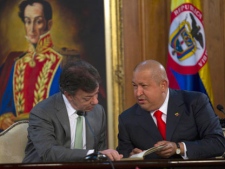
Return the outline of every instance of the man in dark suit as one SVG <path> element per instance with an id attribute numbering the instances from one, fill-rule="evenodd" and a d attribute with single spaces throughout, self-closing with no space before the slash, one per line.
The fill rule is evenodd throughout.
<path id="1" fill-rule="evenodd" d="M 93 151 L 102 153 L 112 160 L 120 160 L 121 156 L 116 150 L 108 149 L 106 151 L 106 142 L 107 138 L 106 131 L 106 115 L 102 106 L 98 104 L 98 99 L 100 76 L 97 70 L 93 66 L 86 62 L 81 60 L 65 65 L 60 76 L 60 87 L 61 93 L 58 93 L 38 103 L 31 111 L 29 120 L 28 137 L 28 141 L 25 152 L 25 157 L 23 161 L 24 163 L 45 162 L 72 162 L 84 159 L 85 156 L 93 152 Z M 80 118 L 83 123 L 81 131 L 82 131 L 81 142 L 80 148 L 75 148 L 77 141 L 76 122 L 77 124 L 79 115 L 84 115 Z M 83 112 L 83 114 L 78 114 L 78 112 Z"/>
<path id="2" fill-rule="evenodd" d="M 160 150 L 145 157 L 147 158 L 155 159 L 160 158 L 182 158 L 186 159 L 201 158 L 208 158 L 220 156 L 225 152 L 225 140 L 219 120 L 212 107 L 207 96 L 203 93 L 197 92 L 169 89 L 169 82 L 164 67 L 159 62 L 152 60 L 147 60 L 137 65 L 133 72 L 133 77 L 132 82 L 137 103 L 133 106 L 122 113 L 119 117 L 119 132 L 118 137 L 119 143 L 117 148 L 118 152 L 122 154 L 126 157 L 141 152 L 154 146 L 164 145 L 164 147 Z M 162 116 L 158 118 L 154 116 L 158 111 L 162 112 Z M 166 132 L 160 129 L 160 124 L 165 127 Z"/>

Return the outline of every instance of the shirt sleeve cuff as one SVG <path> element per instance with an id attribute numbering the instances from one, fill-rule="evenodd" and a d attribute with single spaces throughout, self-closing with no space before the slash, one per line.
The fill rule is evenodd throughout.
<path id="1" fill-rule="evenodd" d="M 184 142 L 180 142 L 183 144 L 184 150 L 184 155 L 182 155 L 183 160 L 184 159 L 188 159 L 187 155 L 186 151 L 187 152 L 186 144 Z"/>
<path id="2" fill-rule="evenodd" d="M 94 149 L 92 150 L 88 150 L 87 155 L 94 153 Z"/>

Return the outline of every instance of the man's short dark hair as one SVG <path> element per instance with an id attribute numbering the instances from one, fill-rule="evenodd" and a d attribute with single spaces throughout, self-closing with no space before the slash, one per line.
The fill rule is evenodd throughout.
<path id="1" fill-rule="evenodd" d="M 49 2 L 48 2 L 44 0 L 23 0 L 19 5 L 19 12 L 18 14 L 22 21 L 23 23 L 24 21 L 24 13 L 26 6 L 31 5 L 33 5 L 33 3 L 38 3 L 42 4 L 43 8 L 44 16 L 47 21 L 51 20 L 52 18 L 52 8 Z"/>
<path id="2" fill-rule="evenodd" d="M 61 73 L 59 82 L 60 84 L 60 89 L 63 94 L 65 90 L 66 91 L 69 92 L 68 93 L 73 95 L 80 89 L 88 93 L 92 92 L 98 87 L 101 80 L 100 76 L 96 68 L 95 68 L 90 64 L 82 60 L 79 60 L 74 62 L 66 64 L 63 68 L 62 73 Z"/>

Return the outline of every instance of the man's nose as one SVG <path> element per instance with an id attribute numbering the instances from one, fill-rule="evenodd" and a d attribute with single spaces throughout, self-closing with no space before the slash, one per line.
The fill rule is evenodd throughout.
<path id="1" fill-rule="evenodd" d="M 35 23 L 33 22 L 31 22 L 30 27 L 30 31 L 33 32 L 35 31 Z"/>
<path id="2" fill-rule="evenodd" d="M 143 93 L 143 89 L 141 87 L 137 87 L 135 91 L 136 96 L 141 96 Z"/>
<path id="3" fill-rule="evenodd" d="M 94 105 L 98 104 L 98 96 L 94 96 L 92 99 L 91 104 L 95 104 Z"/>

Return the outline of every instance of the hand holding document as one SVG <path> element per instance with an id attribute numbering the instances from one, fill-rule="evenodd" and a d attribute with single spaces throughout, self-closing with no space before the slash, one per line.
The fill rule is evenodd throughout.
<path id="1" fill-rule="evenodd" d="M 135 154 L 127 158 L 122 158 L 121 161 L 136 160 L 143 160 L 145 156 L 154 152 L 161 150 L 164 146 L 164 145 L 161 146 L 153 147 L 149 149 L 142 151 L 141 153 Z"/>

